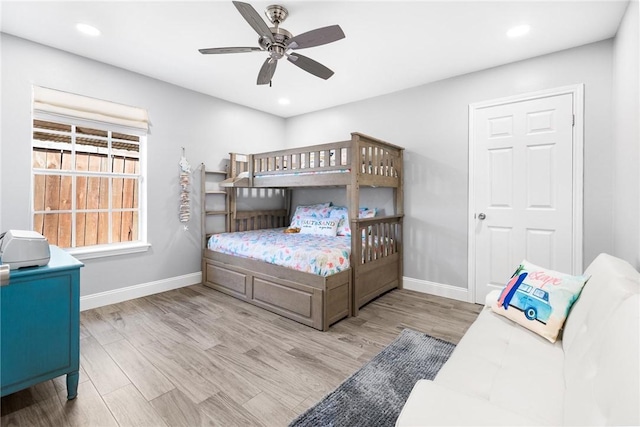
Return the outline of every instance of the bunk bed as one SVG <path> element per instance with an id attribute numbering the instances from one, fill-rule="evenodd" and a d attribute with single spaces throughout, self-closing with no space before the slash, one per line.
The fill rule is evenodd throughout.
<path id="1" fill-rule="evenodd" d="M 251 258 L 237 256 L 212 250 L 205 245 L 203 252 L 203 283 L 212 288 L 320 330 L 327 330 L 330 325 L 345 317 L 358 315 L 359 309 L 371 300 L 392 289 L 402 287 L 403 159 L 403 148 L 360 133 L 352 133 L 350 140 L 284 150 L 246 155 L 231 153 L 228 176 L 220 185 L 229 189 L 229 217 L 226 231 L 231 232 L 271 229 L 288 226 L 291 216 L 290 206 L 278 210 L 237 211 L 237 190 L 245 188 L 277 188 L 290 190 L 307 187 L 343 187 L 346 192 L 348 219 L 351 231 L 350 246 L 350 264 L 348 269 L 326 276 L 296 270 Z M 393 213 L 367 218 L 359 217 L 360 187 L 380 187 L 393 189 Z"/>

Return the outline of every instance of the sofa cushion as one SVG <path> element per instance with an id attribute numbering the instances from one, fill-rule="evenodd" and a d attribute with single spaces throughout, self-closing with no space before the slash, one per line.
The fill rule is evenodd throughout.
<path id="1" fill-rule="evenodd" d="M 552 343 L 505 318 L 497 315 L 489 309 L 485 308 L 460 341 L 450 358 L 435 378 L 435 382 L 470 396 L 489 402 L 497 407 L 519 413 L 541 425 L 561 425 L 564 385 L 563 372 L 563 355 L 561 342 Z"/>
<path id="2" fill-rule="evenodd" d="M 444 425 L 505 426 L 516 426 L 539 425 L 537 421 L 503 407 L 497 406 L 484 399 L 470 396 L 429 380 L 420 380 L 415 385 L 396 422 L 397 427 L 439 426 Z"/>
<path id="3" fill-rule="evenodd" d="M 589 285 L 585 286 L 579 298 L 572 309 L 571 314 L 567 319 L 563 332 L 563 349 L 568 353 L 577 337 L 585 335 L 587 329 L 591 330 L 599 325 L 604 314 L 601 310 L 612 311 L 617 304 L 612 304 L 613 300 L 619 301 L 629 295 L 638 293 L 638 289 L 630 288 L 625 290 L 624 286 L 613 287 L 609 284 L 616 278 L 628 278 L 633 281 L 637 281 L 640 274 L 626 261 L 604 253 L 597 256 L 585 271 L 584 275 L 590 276 Z"/>
<path id="4" fill-rule="evenodd" d="M 625 300 L 612 314 L 606 323 L 606 327 L 596 333 L 596 340 L 579 362 L 580 369 L 571 369 L 572 373 L 565 377 L 566 382 L 564 424 L 571 425 L 640 425 L 640 362 L 639 355 L 640 317 L 637 312 L 640 305 L 640 298 L 636 295 Z"/>
<path id="5" fill-rule="evenodd" d="M 569 425 L 640 425 L 640 360 L 638 356 L 640 349 L 640 275 L 628 262 L 603 254 L 598 256 L 585 272 L 592 276 L 567 320 L 563 338 L 563 346 L 565 353 L 565 405 L 564 422 Z"/>
<path id="6" fill-rule="evenodd" d="M 528 262 L 524 260 L 520 265 L 503 290 L 497 302 L 491 306 L 493 311 L 514 321 L 551 341 L 555 342 L 571 307 L 579 295 L 587 279 L 587 276 L 575 276 L 547 269 Z"/>

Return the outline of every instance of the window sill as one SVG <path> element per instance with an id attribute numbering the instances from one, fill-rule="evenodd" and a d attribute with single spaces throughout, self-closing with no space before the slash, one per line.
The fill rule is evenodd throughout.
<path id="1" fill-rule="evenodd" d="M 84 248 L 71 248 L 65 250 L 79 260 L 83 260 L 130 254 L 144 252 L 148 251 L 152 244 L 141 242 L 136 242 L 134 243 L 125 243 L 119 244 L 101 245 Z"/>

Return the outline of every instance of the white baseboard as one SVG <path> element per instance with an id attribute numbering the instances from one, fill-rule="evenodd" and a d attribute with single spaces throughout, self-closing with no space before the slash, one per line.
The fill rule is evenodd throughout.
<path id="1" fill-rule="evenodd" d="M 407 277 L 403 277 L 403 288 L 409 290 L 420 292 L 433 295 L 445 297 L 466 302 L 471 302 L 469 298 L 471 297 L 468 289 L 445 284 L 443 284 Z"/>
<path id="2" fill-rule="evenodd" d="M 103 292 L 80 297 L 80 310 L 82 311 L 117 303 L 129 300 L 175 289 L 201 283 L 202 281 L 202 273 L 198 272 L 156 281 Z"/>
<path id="3" fill-rule="evenodd" d="M 156 281 L 89 295 L 82 296 L 80 299 L 80 310 L 83 311 L 129 300 L 192 285 L 202 283 L 202 273 L 198 272 Z M 403 288 L 409 290 L 445 297 L 461 301 L 468 302 L 470 295 L 467 289 L 444 284 L 406 277 L 403 277 Z"/>

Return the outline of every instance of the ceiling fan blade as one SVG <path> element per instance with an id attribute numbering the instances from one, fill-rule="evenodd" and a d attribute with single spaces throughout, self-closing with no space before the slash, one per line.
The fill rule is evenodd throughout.
<path id="1" fill-rule="evenodd" d="M 333 25 L 331 26 L 323 27 L 300 34 L 289 40 L 288 46 L 292 49 L 302 49 L 326 44 L 345 38 L 345 34 L 344 33 L 339 25 Z"/>
<path id="2" fill-rule="evenodd" d="M 260 85 L 269 84 L 275 72 L 278 60 L 272 58 L 268 58 L 263 64 L 259 72 L 257 80 L 257 84 Z"/>
<path id="3" fill-rule="evenodd" d="M 259 51 L 262 51 L 262 49 L 257 47 L 223 47 L 219 48 L 213 48 L 199 49 L 199 52 L 203 54 L 219 54 L 240 53 Z"/>
<path id="4" fill-rule="evenodd" d="M 331 77 L 334 73 L 332 70 L 314 60 L 299 54 L 295 53 L 287 56 L 288 61 L 293 63 L 293 64 L 310 73 L 325 80 Z"/>
<path id="5" fill-rule="evenodd" d="M 237 1 L 233 1 L 234 5 L 243 17 L 249 24 L 258 34 L 260 36 L 268 38 L 272 43 L 275 42 L 274 36 L 269 28 L 265 22 L 251 5 L 247 3 Z"/>

